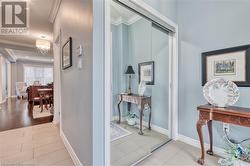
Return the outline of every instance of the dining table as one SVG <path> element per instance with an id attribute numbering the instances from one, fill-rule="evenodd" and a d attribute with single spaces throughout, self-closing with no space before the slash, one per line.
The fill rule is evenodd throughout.
<path id="1" fill-rule="evenodd" d="M 43 103 L 45 102 L 45 108 L 48 110 L 47 104 L 50 104 L 50 106 L 53 100 L 53 88 L 40 88 L 42 89 L 37 89 L 40 99 L 40 102 L 41 112 L 43 112 L 43 105 L 44 105 Z"/>

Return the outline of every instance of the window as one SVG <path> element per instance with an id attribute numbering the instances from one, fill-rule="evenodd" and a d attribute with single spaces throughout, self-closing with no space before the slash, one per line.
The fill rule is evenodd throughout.
<path id="1" fill-rule="evenodd" d="M 33 85 L 35 81 L 39 81 L 39 84 L 45 85 L 49 83 L 53 82 L 53 69 L 52 67 L 44 66 L 26 66 L 25 64 L 24 69 L 24 80 L 27 84 L 29 87 L 29 85 Z"/>

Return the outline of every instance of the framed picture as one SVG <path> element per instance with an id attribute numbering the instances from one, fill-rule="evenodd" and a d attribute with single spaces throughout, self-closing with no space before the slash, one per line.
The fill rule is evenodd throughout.
<path id="1" fill-rule="evenodd" d="M 148 85 L 154 85 L 154 61 L 150 61 L 148 62 L 139 63 L 138 65 L 139 79 L 139 84 L 142 81 L 146 81 L 144 82 Z"/>
<path id="2" fill-rule="evenodd" d="M 208 81 L 215 78 L 222 78 L 235 82 L 238 86 L 245 87 L 250 87 L 250 45 L 245 45 L 243 46 L 242 46 L 230 48 L 219 50 L 202 53 L 202 85 L 203 85 Z"/>
<path id="3" fill-rule="evenodd" d="M 64 70 L 72 66 L 72 39 L 70 36 L 69 38 L 63 46 L 62 49 L 62 66 L 63 70 Z"/>

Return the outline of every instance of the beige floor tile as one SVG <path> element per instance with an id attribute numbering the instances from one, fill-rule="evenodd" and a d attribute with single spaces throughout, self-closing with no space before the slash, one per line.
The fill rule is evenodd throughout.
<path id="1" fill-rule="evenodd" d="M 16 144 L 12 145 L 8 144 L 9 145 L 2 145 L 0 149 L 0 156 L 1 158 L 12 155 L 16 154 L 21 152 L 21 146 L 22 148 L 21 144 Z"/>
<path id="2" fill-rule="evenodd" d="M 47 166 L 58 163 L 59 162 L 64 160 L 69 159 L 70 156 L 69 155 L 66 150 L 67 149 L 63 149 L 49 153 L 47 153 L 43 155 L 36 158 L 35 157 L 35 162 L 37 166 Z"/>
<path id="3" fill-rule="evenodd" d="M 49 144 L 36 148 L 34 148 L 34 157 L 36 158 L 42 155 L 44 155 L 58 150 L 65 149 L 65 148 L 62 142 L 60 141 L 58 142 Z"/>
<path id="4" fill-rule="evenodd" d="M 15 162 L 19 163 L 24 161 L 33 160 L 33 150 L 29 151 L 19 152 L 19 153 L 4 157 L 3 159 L 2 157 L 2 161 L 5 163 L 15 163 Z"/>
<path id="5" fill-rule="evenodd" d="M 74 165 L 73 161 L 69 158 L 68 159 L 61 161 L 58 162 L 51 165 L 49 166 L 74 166 Z"/>
<path id="6" fill-rule="evenodd" d="M 156 158 L 149 157 L 151 158 L 145 159 L 146 160 L 138 164 L 138 166 L 163 166 L 164 164 L 164 162 Z"/>

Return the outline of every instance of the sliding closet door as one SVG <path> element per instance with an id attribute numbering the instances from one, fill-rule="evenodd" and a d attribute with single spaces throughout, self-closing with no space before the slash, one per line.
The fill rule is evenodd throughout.
<path id="1" fill-rule="evenodd" d="M 152 59 L 154 60 L 155 64 L 155 84 L 152 88 L 152 124 L 154 124 L 155 128 L 155 130 L 159 133 L 158 137 L 161 141 L 161 143 L 155 146 L 155 148 L 158 146 L 167 142 L 170 140 L 169 135 L 169 92 L 169 55 L 169 33 L 163 29 L 153 24 L 152 25 L 152 32 L 151 30 L 152 37 L 151 42 L 152 40 L 152 45 L 151 49 L 152 53 Z"/>

